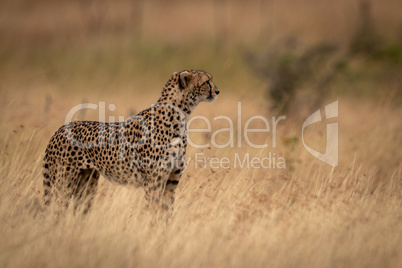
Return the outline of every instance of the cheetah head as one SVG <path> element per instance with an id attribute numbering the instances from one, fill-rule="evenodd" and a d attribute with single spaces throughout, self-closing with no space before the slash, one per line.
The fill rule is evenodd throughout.
<path id="1" fill-rule="evenodd" d="M 175 72 L 172 77 L 176 81 L 178 85 L 178 89 L 184 98 L 191 100 L 197 103 L 204 101 L 207 102 L 211 102 L 215 100 L 220 92 L 214 83 L 211 75 L 204 71 L 194 70 L 188 70 L 180 72 Z"/>

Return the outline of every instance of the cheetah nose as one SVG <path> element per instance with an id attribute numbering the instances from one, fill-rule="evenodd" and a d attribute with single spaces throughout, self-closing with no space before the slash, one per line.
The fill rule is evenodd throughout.
<path id="1" fill-rule="evenodd" d="M 216 95 L 219 95 L 220 91 L 218 90 L 215 91 Z"/>

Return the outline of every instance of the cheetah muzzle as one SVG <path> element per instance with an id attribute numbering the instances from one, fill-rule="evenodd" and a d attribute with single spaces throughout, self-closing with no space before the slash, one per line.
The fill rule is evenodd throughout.
<path id="1" fill-rule="evenodd" d="M 49 204 L 55 198 L 64 198 L 67 202 L 73 198 L 79 203 L 86 202 L 85 213 L 89 208 L 96 192 L 100 174 L 110 181 L 145 188 L 145 197 L 148 201 L 168 210 L 173 204 L 175 193 L 184 169 L 187 140 L 187 124 L 190 114 L 199 103 L 204 101 L 212 103 L 220 92 L 213 82 L 212 76 L 204 71 L 187 70 L 180 72 L 175 72 L 163 88 L 162 93 L 156 104 L 123 122 L 113 123 L 108 123 L 93 121 L 75 121 L 60 127 L 52 137 L 46 149 L 43 166 L 45 204 Z"/>

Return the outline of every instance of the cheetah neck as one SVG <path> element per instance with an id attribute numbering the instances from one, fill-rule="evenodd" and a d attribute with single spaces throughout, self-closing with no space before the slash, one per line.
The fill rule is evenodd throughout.
<path id="1" fill-rule="evenodd" d="M 185 95 L 178 89 L 173 87 L 173 88 L 168 85 L 167 85 L 162 92 L 161 96 L 157 102 L 157 104 L 168 105 L 169 105 L 173 106 L 183 114 L 187 121 L 189 117 L 199 102 L 195 97 Z"/>

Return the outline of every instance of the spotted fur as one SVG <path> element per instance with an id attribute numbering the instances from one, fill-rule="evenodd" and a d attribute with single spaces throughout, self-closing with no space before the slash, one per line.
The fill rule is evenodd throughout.
<path id="1" fill-rule="evenodd" d="M 167 209 L 173 204 L 175 192 L 183 172 L 185 160 L 187 141 L 187 132 L 186 125 L 192 111 L 201 101 L 212 102 L 220 92 L 213 82 L 211 75 L 203 71 L 188 70 L 174 73 L 163 88 L 161 96 L 155 105 L 120 123 L 106 123 L 94 121 L 75 121 L 61 127 L 52 137 L 46 149 L 43 167 L 45 203 L 48 203 L 61 193 L 67 200 L 75 197 L 78 201 L 87 198 L 89 207 L 96 191 L 100 175 L 110 181 L 144 188 L 146 199 Z"/>

